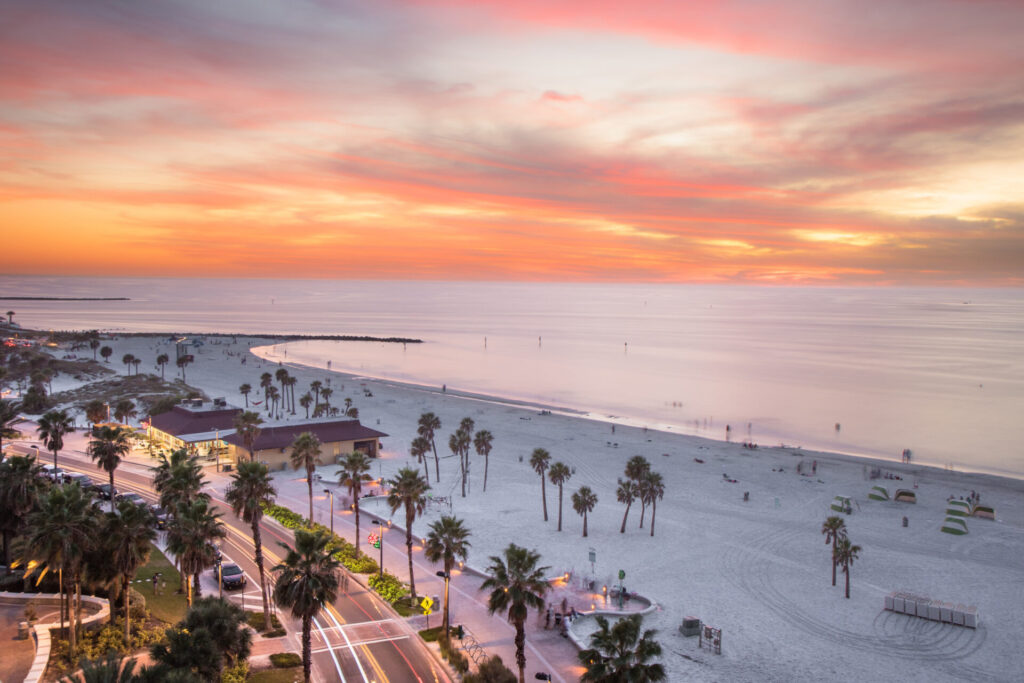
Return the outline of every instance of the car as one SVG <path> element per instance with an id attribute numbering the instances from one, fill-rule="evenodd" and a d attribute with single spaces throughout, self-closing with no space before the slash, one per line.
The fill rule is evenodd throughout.
<path id="1" fill-rule="evenodd" d="M 146 502 L 140 494 L 132 492 L 128 492 L 117 495 L 115 499 L 118 503 L 125 501 L 128 501 L 136 505 L 146 505 Z"/>
<path id="2" fill-rule="evenodd" d="M 51 464 L 43 464 L 41 467 L 42 474 L 56 483 L 63 483 L 65 480 L 65 472 L 61 469 Z"/>
<path id="3" fill-rule="evenodd" d="M 80 473 L 67 473 L 65 476 L 65 481 L 69 483 L 77 483 L 84 490 L 88 490 L 94 487 L 92 481 L 87 475 Z"/>
<path id="4" fill-rule="evenodd" d="M 158 505 L 151 505 L 150 509 L 156 520 L 156 525 L 157 529 L 162 530 L 166 528 L 167 522 L 169 516 L 166 510 Z"/>
<path id="5" fill-rule="evenodd" d="M 112 497 L 117 496 L 117 489 L 108 484 L 102 484 L 96 487 L 96 490 L 99 497 L 104 500 L 110 500 Z"/>
<path id="6" fill-rule="evenodd" d="M 246 578 L 242 569 L 237 564 L 231 563 L 226 563 L 221 565 L 221 581 L 224 589 L 241 588 L 246 585 Z"/>

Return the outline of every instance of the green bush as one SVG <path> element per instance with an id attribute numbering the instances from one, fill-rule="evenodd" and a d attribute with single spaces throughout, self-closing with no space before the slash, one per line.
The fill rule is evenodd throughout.
<path id="1" fill-rule="evenodd" d="M 279 628 L 266 632 L 262 635 L 266 638 L 276 638 L 285 636 L 288 632 L 283 628 Z"/>
<path id="2" fill-rule="evenodd" d="M 438 639 L 440 650 L 442 655 L 451 665 L 455 669 L 457 673 L 462 674 L 467 672 L 469 668 L 469 662 L 467 657 L 460 651 L 454 647 L 448 637 L 444 636 Z"/>
<path id="3" fill-rule="evenodd" d="M 290 652 L 288 653 L 278 653 L 270 655 L 270 660 L 273 666 L 277 668 L 288 668 L 302 665 L 302 660 L 301 656 L 295 653 Z"/>
<path id="4" fill-rule="evenodd" d="M 437 642 L 441 636 L 442 626 L 439 626 L 419 631 L 419 634 L 425 642 Z"/>
<path id="5" fill-rule="evenodd" d="M 263 612 L 249 611 L 246 615 L 248 625 L 256 631 L 261 632 L 267 630 L 264 620 Z M 270 626 L 275 629 L 281 629 L 281 623 L 276 614 L 271 613 L 271 625 Z"/>
<path id="6" fill-rule="evenodd" d="M 247 661 L 240 661 L 235 666 L 225 669 L 221 675 L 221 683 L 245 683 L 248 677 L 249 666 Z"/>
<path id="7" fill-rule="evenodd" d="M 316 523 L 310 527 L 308 520 L 301 515 L 283 506 L 277 505 L 264 505 L 263 510 L 266 515 L 276 520 L 288 529 L 310 528 L 323 531 L 332 537 L 327 547 L 348 570 L 356 573 L 369 574 L 379 571 L 379 565 L 373 558 L 357 550 L 354 545 L 337 535 L 332 535 L 329 529 L 320 524 Z"/>
<path id="8" fill-rule="evenodd" d="M 385 571 L 382 578 L 380 575 L 371 575 L 368 579 L 368 585 L 374 590 L 379 593 L 384 600 L 390 603 L 393 603 L 401 599 L 407 592 L 406 586 L 395 576 Z"/>

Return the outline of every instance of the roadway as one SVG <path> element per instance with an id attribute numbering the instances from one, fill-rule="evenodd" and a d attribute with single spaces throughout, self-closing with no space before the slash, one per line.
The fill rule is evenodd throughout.
<path id="1" fill-rule="evenodd" d="M 439 683 L 452 681 L 448 671 L 437 662 L 409 624 L 345 570 L 337 600 L 326 607 L 314 621 L 312 643 L 314 680 L 371 683 Z M 228 475 L 215 475 L 218 480 L 204 489 L 212 498 L 229 534 L 221 547 L 226 560 L 238 564 L 246 574 L 248 584 L 239 592 L 224 591 L 225 596 L 249 610 L 262 611 L 262 603 L 250 526 L 235 516 L 221 494 Z M 152 504 L 157 501 L 145 455 L 130 456 L 115 472 L 115 485 L 120 492 L 137 492 Z M 84 454 L 85 438 L 80 433 L 66 436 L 66 448 L 59 453 L 59 465 L 65 470 L 85 473 L 98 483 L 108 482 L 108 476 Z M 293 534 L 275 521 L 265 518 L 261 525 L 264 559 L 269 579 L 270 568 L 282 561 L 285 551 L 279 544 L 292 545 Z M 301 652 L 301 623 L 283 609 L 276 612 L 289 633 L 278 648 L 268 642 L 253 649 L 267 653 L 283 651 Z M 206 571 L 201 582 L 206 595 L 218 591 L 214 572 Z M 13 452 L 29 452 L 27 445 L 16 442 L 10 446 Z M 41 462 L 52 462 L 52 454 L 41 450 Z"/>

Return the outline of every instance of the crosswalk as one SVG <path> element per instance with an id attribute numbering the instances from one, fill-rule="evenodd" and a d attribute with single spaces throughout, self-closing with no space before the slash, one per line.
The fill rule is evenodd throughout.
<path id="1" fill-rule="evenodd" d="M 336 648 L 340 645 L 349 646 L 359 646 L 408 639 L 409 635 L 399 622 L 393 619 L 354 623 L 330 626 L 326 626 L 312 633 L 312 649 L 314 653 L 321 652 Z"/>

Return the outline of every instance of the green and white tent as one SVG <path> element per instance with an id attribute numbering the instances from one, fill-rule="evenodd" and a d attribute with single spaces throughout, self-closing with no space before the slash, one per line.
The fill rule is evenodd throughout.
<path id="1" fill-rule="evenodd" d="M 883 486 L 873 486 L 871 490 L 868 494 L 868 498 L 872 500 L 887 501 L 890 499 L 887 489 Z"/>
<path id="2" fill-rule="evenodd" d="M 953 500 L 948 503 L 946 514 L 954 516 L 967 517 L 971 515 L 970 505 L 966 501 L 960 500 Z"/>
<path id="3" fill-rule="evenodd" d="M 848 514 L 852 512 L 852 507 L 851 498 L 847 496 L 835 496 L 833 501 L 830 507 L 832 511 L 843 512 Z"/>
<path id="4" fill-rule="evenodd" d="M 944 521 L 941 530 L 943 532 L 956 535 L 964 535 L 968 533 L 966 522 L 962 517 L 951 517 L 947 516 Z"/>

